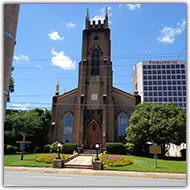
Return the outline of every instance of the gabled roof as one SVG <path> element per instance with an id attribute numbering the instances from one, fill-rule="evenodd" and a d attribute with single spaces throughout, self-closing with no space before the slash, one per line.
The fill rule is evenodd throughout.
<path id="1" fill-rule="evenodd" d="M 121 90 L 114 87 L 112 87 L 112 91 L 120 94 L 132 99 L 135 99 L 135 96 L 131 94 L 125 92 Z"/>
<path id="2" fill-rule="evenodd" d="M 70 91 L 59 96 L 58 97 L 57 99 L 59 100 L 71 95 L 75 94 L 76 92 L 77 94 L 78 88 L 77 88 L 75 89 L 74 89 Z"/>

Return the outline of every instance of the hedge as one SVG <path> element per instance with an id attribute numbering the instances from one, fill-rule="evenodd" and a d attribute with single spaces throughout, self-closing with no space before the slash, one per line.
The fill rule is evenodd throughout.
<path id="1" fill-rule="evenodd" d="M 106 143 L 105 145 L 107 154 L 125 154 L 125 149 L 123 144 L 121 143 Z"/>
<path id="2" fill-rule="evenodd" d="M 73 151 L 76 150 L 77 146 L 77 144 L 73 143 L 66 143 L 61 146 L 61 150 L 59 150 L 63 153 L 68 154 L 73 154 Z"/>

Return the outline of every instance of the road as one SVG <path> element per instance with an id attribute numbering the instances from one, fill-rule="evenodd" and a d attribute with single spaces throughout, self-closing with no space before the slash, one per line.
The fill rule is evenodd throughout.
<path id="1" fill-rule="evenodd" d="M 15 185 L 16 186 L 20 185 L 29 186 L 95 186 L 93 187 L 100 186 L 175 186 L 186 186 L 186 180 L 164 179 L 146 178 L 124 177 L 120 177 L 100 176 L 78 175 L 55 174 L 43 173 L 38 173 L 10 172 L 4 172 L 4 185 L 7 186 L 11 186 Z"/>

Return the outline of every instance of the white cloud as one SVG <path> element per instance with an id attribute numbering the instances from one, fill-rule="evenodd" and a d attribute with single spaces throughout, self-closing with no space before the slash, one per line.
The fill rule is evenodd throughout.
<path id="1" fill-rule="evenodd" d="M 30 104 L 29 103 L 25 105 L 19 104 L 13 104 L 14 108 L 12 109 L 18 110 L 22 110 L 20 109 L 25 110 L 26 110 L 26 109 Z"/>
<path id="2" fill-rule="evenodd" d="M 100 11 L 100 15 L 97 15 L 91 19 L 91 21 L 95 20 L 95 23 L 98 24 L 98 20 L 101 20 L 101 23 L 104 23 L 105 17 L 106 8 L 104 8 L 106 7 L 102 8 L 98 11 Z M 107 7 L 108 11 L 108 17 L 112 16 L 112 14 L 109 14 L 109 9 L 110 11 L 111 7 Z M 108 18 L 108 23 L 111 24 L 111 22 Z"/>
<path id="3" fill-rule="evenodd" d="M 70 22 L 66 24 L 66 25 L 68 29 L 75 28 L 76 25 L 73 23 Z"/>
<path id="4" fill-rule="evenodd" d="M 142 4 L 126 4 L 130 11 L 131 10 L 132 11 L 136 9 L 136 8 L 139 9 L 140 9 L 141 5 Z M 122 5 L 123 4 L 119 4 L 119 9 Z"/>
<path id="5" fill-rule="evenodd" d="M 14 59 L 17 63 L 22 62 L 30 62 L 30 61 L 27 55 L 20 54 L 19 56 L 14 56 Z"/>
<path id="6" fill-rule="evenodd" d="M 55 40 L 53 41 L 59 40 L 60 41 L 64 39 L 64 37 L 60 37 L 57 31 L 53 32 L 49 34 L 48 33 L 49 39 Z"/>
<path id="7" fill-rule="evenodd" d="M 52 59 L 51 60 L 53 64 L 62 68 L 63 69 L 68 70 L 75 69 L 76 67 L 76 62 L 74 61 L 72 61 L 72 59 L 66 55 L 65 54 L 63 51 L 59 52 L 54 51 L 54 49 L 53 47 L 51 51 L 52 55 L 54 55 Z"/>
<path id="8" fill-rule="evenodd" d="M 177 26 L 179 27 L 174 28 L 165 26 L 161 31 L 160 33 L 162 34 L 156 39 L 161 43 L 164 42 L 162 43 L 170 44 L 174 42 L 175 40 L 176 35 L 182 34 L 180 33 L 185 29 L 186 25 L 186 20 L 184 19 L 179 23 L 177 23 Z"/>
<path id="9" fill-rule="evenodd" d="M 36 67 L 41 69 L 43 68 L 39 65 L 36 66 Z"/>

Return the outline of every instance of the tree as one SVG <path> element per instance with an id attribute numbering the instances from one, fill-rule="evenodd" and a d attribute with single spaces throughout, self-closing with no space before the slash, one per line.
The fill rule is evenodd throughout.
<path id="1" fill-rule="evenodd" d="M 166 103 L 159 105 L 154 103 L 150 104 L 146 102 L 141 103 L 143 104 L 138 104 L 134 113 L 133 112 L 129 121 L 129 125 L 126 130 L 126 136 L 127 134 L 126 140 L 131 143 L 133 143 L 136 148 L 139 149 L 146 145 L 146 143 L 150 141 L 151 142 L 159 144 L 157 145 L 162 145 L 163 150 L 162 153 L 165 149 L 165 144 L 173 143 L 179 146 L 182 142 L 186 143 L 186 115 L 180 107 L 176 108 L 174 103 Z"/>
<path id="2" fill-rule="evenodd" d="M 14 112 L 16 111 L 7 111 L 7 113 L 5 117 L 4 130 L 4 144 L 9 144 L 17 146 L 15 141 L 22 140 L 24 133 L 26 136 L 26 140 L 32 142 L 30 146 L 33 148 L 37 146 L 42 146 L 46 143 L 47 135 L 47 129 L 51 119 L 51 112 L 48 110 L 44 110 L 46 111 L 37 108 L 37 109 L 32 110 L 28 111 Z"/>
<path id="3" fill-rule="evenodd" d="M 12 72 L 14 69 L 13 65 L 11 71 L 11 76 L 10 80 L 9 89 L 8 100 L 6 101 L 10 102 L 10 93 L 14 92 L 14 80 L 12 76 Z"/>

